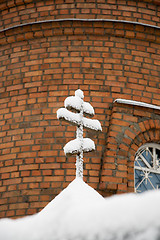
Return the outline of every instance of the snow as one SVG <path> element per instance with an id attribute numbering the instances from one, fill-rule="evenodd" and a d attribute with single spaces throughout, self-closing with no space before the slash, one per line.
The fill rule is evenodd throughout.
<path id="1" fill-rule="evenodd" d="M 61 108 L 57 110 L 57 118 L 59 119 L 63 119 L 76 125 L 80 125 L 81 119 L 80 120 L 80 115 L 78 113 L 74 113 L 69 111 L 65 108 Z M 99 121 L 95 119 L 89 119 L 85 117 L 83 117 L 82 121 L 83 125 L 85 128 L 97 131 L 102 131 L 101 125 Z"/>
<path id="2" fill-rule="evenodd" d="M 86 102 L 84 102 L 83 105 L 83 111 L 86 115 L 87 114 L 91 116 L 94 116 L 95 112 L 94 113 L 94 108 L 92 107 L 90 103 Z"/>
<path id="3" fill-rule="evenodd" d="M 64 148 L 65 155 L 70 154 L 76 154 L 80 152 L 81 144 L 81 143 L 80 139 L 75 139 L 73 140 L 72 140 L 65 145 Z M 83 152 L 89 152 L 95 150 L 95 145 L 93 141 L 91 139 L 87 138 L 83 138 L 82 142 L 83 146 Z"/>
<path id="4" fill-rule="evenodd" d="M 79 125 L 80 123 L 80 115 L 77 113 L 73 113 L 69 111 L 65 108 L 61 108 L 57 110 L 57 118 L 59 119 L 63 119 L 74 124 Z"/>
<path id="5" fill-rule="evenodd" d="M 0 220 L 0 239 L 3 240 L 69 240 L 137 240 L 156 240 L 160 238 L 160 210 L 159 206 L 160 198 L 160 191 L 158 190 L 149 191 L 138 195 L 134 193 L 113 196 L 105 199 L 92 188 L 90 187 L 79 178 L 76 178 L 73 182 L 45 207 L 40 213 L 30 216 L 15 220 L 5 219 Z"/>
<path id="6" fill-rule="evenodd" d="M 94 119 L 89 119 L 84 117 L 82 120 L 83 124 L 84 127 L 88 129 L 90 129 L 96 131 L 102 131 L 102 129 L 101 125 L 99 121 Z"/>
<path id="7" fill-rule="evenodd" d="M 80 97 L 82 100 L 84 98 L 84 94 L 82 90 L 80 89 L 79 89 L 75 91 L 75 96 Z"/>
<path id="8" fill-rule="evenodd" d="M 74 109 L 78 111 L 80 111 L 82 103 L 83 103 L 81 98 L 80 98 L 76 96 L 69 96 L 71 97 L 67 97 L 64 102 L 64 104 L 65 108 L 70 109 Z"/>
<path id="9" fill-rule="evenodd" d="M 123 99 L 116 99 L 114 102 L 125 104 L 137 106 L 149 108 L 153 109 L 160 110 L 160 107 L 156 105 L 150 104 L 148 104 L 144 102 L 140 102 L 131 100 Z"/>
<path id="10" fill-rule="evenodd" d="M 91 116 L 94 116 L 95 112 L 94 114 L 94 109 L 91 105 L 91 104 L 87 102 L 83 102 L 81 98 L 76 96 L 69 96 L 71 97 L 67 97 L 64 102 L 65 109 L 66 107 L 69 110 L 75 109 L 75 110 L 80 112 L 80 110 L 83 103 L 83 113 L 87 114 Z"/>
<path id="11" fill-rule="evenodd" d="M 76 177 L 79 177 L 83 179 L 83 152 L 89 152 L 95 150 L 95 146 L 93 141 L 90 139 L 83 139 L 83 127 L 84 127 L 91 130 L 98 131 L 102 131 L 101 125 L 99 121 L 94 119 L 89 119 L 85 117 L 84 118 L 84 114 L 88 114 L 89 116 L 93 116 L 94 114 L 94 110 L 90 103 L 86 102 L 83 101 L 84 96 L 83 92 L 79 89 L 75 91 L 75 96 L 71 96 L 66 98 L 64 103 L 65 107 L 66 108 L 61 108 L 57 110 L 57 118 L 61 120 L 64 120 L 77 126 L 76 137 L 76 138 L 65 145 L 64 150 L 65 154 L 68 155 L 76 154 Z M 68 110 L 75 110 L 79 112 L 77 113 L 71 112 Z"/>

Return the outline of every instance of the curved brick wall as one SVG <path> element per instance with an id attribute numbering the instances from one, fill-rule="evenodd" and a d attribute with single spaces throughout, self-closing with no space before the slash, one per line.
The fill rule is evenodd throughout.
<path id="1" fill-rule="evenodd" d="M 60 124 L 56 117 L 57 108 L 63 107 L 63 102 L 67 96 L 72 95 L 77 88 L 81 88 L 84 92 L 86 101 L 91 102 L 96 112 L 95 118 L 100 120 L 104 131 L 98 135 L 88 132 L 84 134 L 96 142 L 97 149 L 95 153 L 86 154 L 84 161 L 84 180 L 104 195 L 123 192 L 133 191 L 134 175 L 133 169 L 135 152 L 145 142 L 159 142 L 160 133 L 159 128 L 160 122 L 159 117 L 160 111 L 116 103 L 112 100 L 119 98 L 131 99 L 157 105 L 160 105 L 160 60 L 159 55 L 160 29 L 131 23 L 100 21 L 91 22 L 70 20 L 66 21 L 30 24 L 6 30 L 0 32 L 0 168 L 1 177 L 0 188 L 1 195 L 0 202 L 0 211 L 1 217 L 12 217 L 35 213 L 43 207 L 65 187 L 75 176 L 75 157 L 65 158 L 63 150 L 64 144 L 75 137 L 75 128 L 66 123 Z M 71 2 L 65 12 L 63 1 L 55 6 L 49 1 L 24 1 L 25 5 L 20 1 L 14 1 L 18 6 L 14 6 L 13 2 L 8 2 L 8 7 L 10 14 L 21 9 L 33 9 L 39 17 L 33 17 L 33 14 L 29 15 L 29 21 L 46 20 L 52 8 L 57 8 L 61 18 L 76 16 L 67 15 L 71 8 Z M 110 1 L 106 4 L 102 1 L 93 8 L 93 3 L 85 3 L 82 10 L 82 5 L 77 0 L 77 8 L 72 3 L 72 10 L 83 17 L 97 10 L 92 18 L 100 17 L 104 9 L 112 9 L 109 15 L 114 15 L 116 19 L 123 18 L 122 5 L 126 6 L 124 1 Z M 156 16 L 150 24 L 156 24 L 159 6 L 152 2 L 138 1 L 134 7 L 134 12 L 139 12 L 147 6 L 146 10 L 150 11 L 156 8 Z M 10 22 L 5 20 L 2 25 L 8 27 L 12 25 L 14 16 L 8 15 Z M 7 16 L 6 1 L 1 1 L 3 5 L 2 17 Z M 28 20 L 17 18 L 14 24 L 26 23 Z M 130 7 L 132 20 L 137 21 L 137 17 L 133 19 L 133 7 Z M 127 1 L 127 7 L 132 6 L 133 2 Z M 43 10 L 43 16 L 38 12 L 38 7 Z M 28 16 L 23 10 L 19 16 Z M 113 14 L 113 6 L 118 10 Z M 129 20 L 127 15 L 124 20 Z M 104 19 L 110 17 L 104 15 Z"/>

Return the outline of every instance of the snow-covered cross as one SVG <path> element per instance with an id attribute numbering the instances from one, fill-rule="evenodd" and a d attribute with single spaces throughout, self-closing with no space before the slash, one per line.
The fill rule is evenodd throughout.
<path id="1" fill-rule="evenodd" d="M 76 154 L 76 177 L 79 177 L 83 179 L 83 153 L 86 152 L 90 152 L 94 150 L 95 150 L 95 145 L 93 141 L 91 139 L 87 138 L 83 138 L 83 128 L 89 129 L 95 131 L 102 131 L 101 125 L 99 121 L 94 119 L 91 119 L 84 117 L 84 114 L 90 116 L 91 118 L 94 114 L 94 110 L 90 103 L 83 101 L 84 97 L 83 91 L 79 89 L 75 91 L 75 96 L 71 96 L 66 98 L 64 102 L 65 108 L 62 108 L 58 109 L 57 114 L 57 118 L 60 120 L 64 120 L 72 124 L 77 126 L 76 139 L 69 141 L 64 147 L 65 156 L 66 155 L 71 155 Z M 73 111 L 75 112 L 70 112 Z"/>

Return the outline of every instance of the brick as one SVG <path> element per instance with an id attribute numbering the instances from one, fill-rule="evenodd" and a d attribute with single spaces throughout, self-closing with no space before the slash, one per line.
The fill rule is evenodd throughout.
<path id="1" fill-rule="evenodd" d="M 127 190 L 127 184 L 118 184 L 118 190 L 120 190 L 126 192 Z"/>
<path id="2" fill-rule="evenodd" d="M 13 172 L 18 170 L 17 166 L 13 166 L 9 167 L 1 168 L 0 171 L 1 173 L 12 172 Z"/>
<path id="3" fill-rule="evenodd" d="M 118 177 L 126 178 L 127 176 L 127 172 L 122 172 L 118 171 L 116 174 L 117 178 Z"/>
<path id="4" fill-rule="evenodd" d="M 18 129 L 14 130 L 8 131 L 8 135 L 12 135 L 23 134 L 24 133 L 24 129 Z"/>
<path id="5" fill-rule="evenodd" d="M 17 85 L 15 85 L 7 87 L 7 91 L 9 91 L 18 90 L 23 88 L 23 85 L 21 84 Z"/>
<path id="6" fill-rule="evenodd" d="M 2 174 L 1 175 L 1 179 L 6 179 L 10 178 L 10 174 L 8 173 L 4 173 Z"/>
<path id="7" fill-rule="evenodd" d="M 41 182 L 42 181 L 42 177 L 40 176 L 36 177 L 38 176 L 34 177 L 24 177 L 23 179 L 23 183 L 37 182 Z"/>
<path id="8" fill-rule="evenodd" d="M 55 168 L 59 169 L 60 168 L 60 164 L 58 163 L 53 163 L 49 164 L 42 164 L 40 165 L 40 169 L 57 169 Z"/>
<path id="9" fill-rule="evenodd" d="M 22 177 L 26 176 L 30 176 L 30 171 L 21 171 L 21 175 Z"/>
<path id="10" fill-rule="evenodd" d="M 45 176 L 44 179 L 44 181 L 48 181 L 46 182 L 50 181 L 48 182 L 53 181 L 58 181 L 56 182 L 60 181 L 60 182 L 64 180 L 64 176 Z"/>
<path id="11" fill-rule="evenodd" d="M 12 142 L 7 142 L 9 143 L 4 143 L 0 144 L 0 149 L 6 148 L 10 148 L 13 147 L 14 143 Z"/>
<path id="12" fill-rule="evenodd" d="M 20 146 L 29 145 L 33 145 L 34 143 L 34 141 L 32 140 L 20 140 L 22 141 L 17 141 L 16 144 L 16 146 Z"/>
<path id="13" fill-rule="evenodd" d="M 139 122 L 139 126 L 142 132 L 144 132 L 146 130 L 144 125 L 142 121 L 140 124 Z"/>
<path id="14" fill-rule="evenodd" d="M 44 170 L 43 169 L 42 174 L 46 176 L 47 175 L 52 175 L 52 170 Z M 63 171 L 63 170 L 62 169 L 62 171 Z"/>
<path id="15" fill-rule="evenodd" d="M 21 179 L 19 178 L 14 178 L 16 179 L 11 179 L 3 180 L 3 185 L 7 185 L 16 184 L 20 184 L 21 183 Z"/>
<path id="16" fill-rule="evenodd" d="M 19 170 L 21 171 L 28 170 L 38 169 L 38 165 L 32 164 L 27 164 L 29 165 L 25 165 L 19 166 Z"/>
<path id="17" fill-rule="evenodd" d="M 32 133 L 39 132 L 43 132 L 44 130 L 44 128 L 42 127 L 39 127 L 35 128 L 30 128 L 26 129 L 26 133 Z"/>
<path id="18" fill-rule="evenodd" d="M 18 203 L 16 204 L 10 204 L 10 209 L 18 209 L 16 208 L 21 209 L 28 208 L 29 204 L 27 203 Z"/>
<path id="19" fill-rule="evenodd" d="M 102 179 L 102 181 L 116 183 L 121 183 L 122 182 L 122 178 L 119 177 L 115 178 L 117 177 L 103 176 Z"/>
<path id="20" fill-rule="evenodd" d="M 26 72 L 25 75 L 25 77 L 35 76 L 42 75 L 42 71 L 39 70 L 39 71 Z"/>

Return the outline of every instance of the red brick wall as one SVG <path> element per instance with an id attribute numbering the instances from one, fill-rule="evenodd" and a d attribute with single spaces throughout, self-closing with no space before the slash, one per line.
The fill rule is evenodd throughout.
<path id="1" fill-rule="evenodd" d="M 60 124 L 56 117 L 57 109 L 64 106 L 64 101 L 67 96 L 72 95 L 77 88 L 81 88 L 84 92 L 86 101 L 90 101 L 95 110 L 95 119 L 100 120 L 104 131 L 98 135 L 87 132 L 86 136 L 90 137 L 95 141 L 97 149 L 95 153 L 86 154 L 84 158 L 84 180 L 104 195 L 133 191 L 133 173 L 134 155 L 138 148 L 144 143 L 152 141 L 159 142 L 159 111 L 148 110 L 141 108 L 113 103 L 114 99 L 119 98 L 131 99 L 137 101 L 160 105 L 160 60 L 159 55 L 160 29 L 129 23 L 101 21 L 97 22 L 77 21 L 67 21 L 46 23 L 30 24 L 21 26 L 0 32 L 0 171 L 1 175 L 0 190 L 0 217 L 12 217 L 35 213 L 43 207 L 75 178 L 75 157 L 65 158 L 63 150 L 63 145 L 75 137 L 75 128 L 66 123 Z M 109 18 L 139 21 L 134 13 L 141 13 L 141 22 L 146 22 L 145 15 L 150 16 L 150 24 L 158 24 L 159 6 L 151 1 L 120 1 L 102 1 L 95 3 L 91 1 L 84 4 L 77 1 L 76 7 L 71 1 L 67 5 L 62 2 L 51 5 L 51 1 L 26 1 L 2 2 L 4 10 L 1 14 L 3 28 L 23 23 L 55 18 L 74 17 L 82 18 L 86 17 L 93 18 Z M 19 12 L 17 18 L 13 20 L 15 11 Z M 125 11 L 127 6 L 130 11 L 122 12 L 122 5 Z M 149 10 L 147 14 L 142 13 L 142 9 Z M 54 8 L 59 10 L 50 15 Z M 71 10 L 77 12 L 68 16 Z M 106 8 L 111 10 L 106 15 Z M 28 13 L 23 12 L 24 9 L 28 9 Z M 90 14 L 97 10 L 98 13 Z M 124 16 L 127 12 L 129 16 Z"/>

